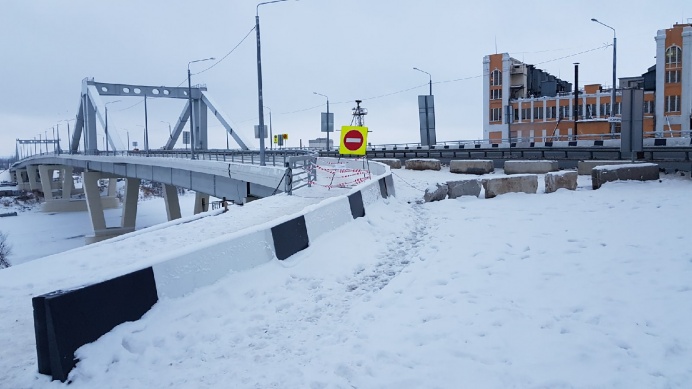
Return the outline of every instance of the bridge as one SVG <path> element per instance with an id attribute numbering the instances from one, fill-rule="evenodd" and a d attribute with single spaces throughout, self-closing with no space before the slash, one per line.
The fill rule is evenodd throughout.
<path id="1" fill-rule="evenodd" d="M 289 196 L 293 191 L 314 181 L 316 153 L 305 150 L 250 151 L 243 137 L 230 126 L 228 117 L 222 112 L 205 87 L 174 87 L 105 83 L 86 77 L 82 82 L 81 94 L 73 132 L 69 136 L 69 148 L 64 154 L 59 148 L 54 152 L 31 155 L 18 161 L 10 169 L 13 180 L 18 183 L 19 189 L 42 192 L 45 200 L 41 210 L 51 212 L 88 211 L 95 235 L 86 238 L 88 244 L 133 231 L 135 227 L 138 195 L 141 179 L 162 183 L 168 220 L 181 218 L 177 187 L 196 191 L 195 213 L 208 211 L 211 196 L 239 204 L 285 191 Z M 119 151 L 108 130 L 108 114 L 101 96 L 118 97 L 143 97 L 146 106 L 146 98 L 183 99 L 187 101 L 165 145 L 151 151 L 146 134 L 143 151 Z M 210 111 L 239 146 L 238 150 L 208 150 L 208 115 Z M 118 179 L 126 182 L 120 226 L 107 226 L 103 210 L 120 206 L 115 191 Z M 175 146 L 188 123 L 190 124 L 190 151 L 176 150 Z M 74 172 L 81 172 L 82 188 L 77 190 L 73 181 Z M 104 197 L 98 185 L 101 179 L 108 182 Z M 97 141 L 103 135 L 106 150 L 99 150 Z M 59 179 L 54 179 L 57 170 Z"/>

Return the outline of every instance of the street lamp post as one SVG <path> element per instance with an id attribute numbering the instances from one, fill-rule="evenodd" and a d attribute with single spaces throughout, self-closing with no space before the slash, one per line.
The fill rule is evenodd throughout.
<path id="1" fill-rule="evenodd" d="M 108 132 L 109 128 L 108 127 L 108 105 L 114 103 L 122 101 L 120 100 L 114 100 L 116 101 L 111 101 L 104 104 L 105 108 L 105 130 L 106 144 L 105 146 L 107 155 L 109 151 L 108 147 L 109 141 L 108 143 L 109 137 Z"/>
<path id="2" fill-rule="evenodd" d="M 265 109 L 266 107 L 269 111 L 269 136 L 270 150 L 274 149 L 273 148 L 273 138 L 272 119 L 272 112 L 270 107 L 264 106 Z"/>
<path id="3" fill-rule="evenodd" d="M 169 132 L 169 140 L 172 139 L 172 136 L 171 123 L 166 121 L 161 120 L 160 122 L 168 124 Z"/>
<path id="4" fill-rule="evenodd" d="M 330 115 L 329 106 L 329 100 L 328 96 L 325 95 L 317 92 L 313 92 L 313 94 L 325 97 L 326 99 L 326 121 L 327 139 L 327 143 L 326 145 L 328 153 L 330 151 L 329 134 L 330 130 L 329 123 L 329 113 Z"/>
<path id="5" fill-rule="evenodd" d="M 413 69 L 419 71 L 428 75 L 429 77 L 429 95 L 432 95 L 432 79 L 431 74 L 427 72 L 416 67 L 413 67 Z"/>
<path id="6" fill-rule="evenodd" d="M 255 28 L 256 32 L 257 54 L 257 64 L 258 86 L 258 99 L 259 127 L 258 129 L 260 148 L 259 156 L 260 160 L 260 166 L 265 166 L 266 164 L 264 145 L 264 124 L 263 105 L 262 82 L 261 59 L 260 29 L 259 16 L 259 7 L 263 5 L 287 1 L 288 0 L 275 0 L 259 3 L 256 7 L 256 24 Z"/>
<path id="7" fill-rule="evenodd" d="M 601 22 L 595 18 L 592 18 L 591 21 L 595 22 L 609 28 L 613 31 L 613 54 L 612 85 L 611 96 L 610 117 L 613 118 L 615 117 L 614 113 L 615 109 L 616 99 L 616 56 L 617 46 L 616 30 L 612 27 Z M 610 130 L 611 134 L 615 134 L 615 121 L 611 119 L 611 126 Z"/>
<path id="8" fill-rule="evenodd" d="M 191 78 L 190 65 L 193 63 L 206 61 L 211 60 L 215 60 L 214 56 L 209 58 L 195 60 L 188 62 L 187 70 L 188 86 L 188 94 L 189 112 L 191 145 L 191 159 L 195 159 L 194 150 L 194 135 L 193 112 L 193 103 L 191 91 Z"/>

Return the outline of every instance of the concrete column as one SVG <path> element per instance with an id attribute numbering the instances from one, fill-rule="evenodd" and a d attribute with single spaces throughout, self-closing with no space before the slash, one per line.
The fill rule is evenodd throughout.
<path id="1" fill-rule="evenodd" d="M 107 195 L 109 197 L 116 197 L 117 195 L 117 179 L 115 178 L 109 178 L 108 184 Z"/>
<path id="2" fill-rule="evenodd" d="M 84 192 L 86 197 L 87 207 L 95 234 L 105 230 L 106 226 L 105 218 L 99 190 L 98 181 L 102 174 L 98 172 L 83 172 L 82 177 Z"/>
<path id="3" fill-rule="evenodd" d="M 138 203 L 139 189 L 141 181 L 140 179 L 126 178 L 126 188 L 122 212 L 121 227 L 126 228 L 130 228 L 134 230 L 135 226 Z"/>
<path id="4" fill-rule="evenodd" d="M 39 190 L 41 189 L 39 183 L 37 171 L 37 166 L 35 165 L 28 165 L 27 168 L 27 173 L 29 186 L 29 190 L 33 191 L 35 190 Z"/>
<path id="5" fill-rule="evenodd" d="M 63 166 L 62 170 L 62 179 L 63 177 L 62 185 L 62 199 L 67 200 L 71 199 L 71 193 L 74 188 L 73 171 L 73 167 L 69 166 Z"/>
<path id="6" fill-rule="evenodd" d="M 178 195 L 177 186 L 164 184 L 163 186 L 164 192 L 165 205 L 168 218 L 168 222 L 169 221 L 181 218 L 181 213 Z"/>
<path id="7" fill-rule="evenodd" d="M 16 179 L 17 185 L 20 190 L 27 190 L 28 188 L 28 184 L 25 178 L 26 174 L 26 169 L 17 169 L 16 172 Z"/>
<path id="8" fill-rule="evenodd" d="M 196 192 L 195 202 L 194 209 L 194 214 L 199 214 L 199 213 L 208 211 L 209 207 L 209 195 L 200 192 Z"/>
<path id="9" fill-rule="evenodd" d="M 656 37 L 655 35 L 656 49 L 656 80 L 655 103 L 655 127 L 656 137 L 662 137 L 664 127 L 666 122 L 664 109 L 665 105 L 665 49 L 666 30 L 658 30 Z"/>
<path id="10" fill-rule="evenodd" d="M 40 165 L 38 166 L 40 177 L 41 185 L 44 196 L 45 201 L 53 201 L 52 188 L 52 179 L 53 173 L 55 169 L 51 166 L 47 165 Z"/>
<path id="11" fill-rule="evenodd" d="M 692 27 L 684 27 L 682 34 L 682 65 L 681 76 L 682 88 L 680 105 L 681 103 L 681 135 L 675 135 L 679 137 L 686 136 L 690 136 L 690 123 L 692 116 L 692 80 L 690 79 L 692 76 L 692 66 L 690 62 L 692 62 Z"/>

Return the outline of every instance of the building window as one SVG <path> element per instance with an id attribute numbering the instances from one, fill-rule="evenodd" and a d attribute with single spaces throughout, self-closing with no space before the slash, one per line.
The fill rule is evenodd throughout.
<path id="1" fill-rule="evenodd" d="M 490 86 L 498 86 L 502 85 L 502 72 L 497 69 L 496 69 L 491 72 L 490 81 Z"/>
<path id="2" fill-rule="evenodd" d="M 522 121 L 530 121 L 531 117 L 531 109 L 529 108 L 523 108 L 522 111 Z"/>
<path id="3" fill-rule="evenodd" d="M 678 83 L 682 82 L 680 80 L 681 70 L 669 70 L 665 72 L 665 82 L 668 83 Z"/>
<path id="4" fill-rule="evenodd" d="M 534 114 L 533 118 L 536 119 L 543 119 L 543 107 L 534 107 Z"/>
<path id="5" fill-rule="evenodd" d="M 491 92 L 491 100 L 495 100 L 502 99 L 502 89 L 493 89 L 489 92 Z"/>
<path id="6" fill-rule="evenodd" d="M 492 122 L 501 121 L 502 119 L 502 108 L 491 108 L 490 113 L 490 121 Z"/>
<path id="7" fill-rule="evenodd" d="M 546 114 L 546 119 L 555 119 L 557 116 L 557 107 L 553 106 L 551 107 L 547 107 Z"/>
<path id="8" fill-rule="evenodd" d="M 644 104 L 644 113 L 649 114 L 654 114 L 655 112 L 655 108 L 654 101 L 652 100 L 650 101 L 645 101 Z"/>
<path id="9" fill-rule="evenodd" d="M 681 64 L 682 60 L 682 51 L 680 47 L 676 46 L 672 46 L 667 49 L 665 54 L 666 58 L 665 63 L 668 66 L 677 66 Z"/>
<path id="10" fill-rule="evenodd" d="M 600 115 L 601 117 L 605 117 L 610 116 L 610 103 L 600 104 Z"/>
<path id="11" fill-rule="evenodd" d="M 666 96 L 665 99 L 666 108 L 665 112 L 679 112 L 680 110 L 680 96 L 676 95 L 671 95 L 673 96 Z"/>
<path id="12" fill-rule="evenodd" d="M 570 117 L 569 106 L 565 105 L 560 107 L 560 118 L 568 118 Z"/>

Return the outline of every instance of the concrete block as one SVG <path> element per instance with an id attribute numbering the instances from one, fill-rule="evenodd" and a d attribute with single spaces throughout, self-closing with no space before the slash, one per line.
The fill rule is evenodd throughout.
<path id="1" fill-rule="evenodd" d="M 473 179 L 474 180 L 447 181 L 448 191 L 448 198 L 453 199 L 463 196 L 472 196 L 479 197 L 481 190 L 481 184 L 479 180 Z"/>
<path id="2" fill-rule="evenodd" d="M 642 181 L 659 179 L 659 167 L 657 164 L 649 163 L 627 164 L 604 166 L 597 166 L 592 169 L 592 186 L 594 190 L 600 188 L 604 183 L 621 180 L 637 180 Z"/>
<path id="3" fill-rule="evenodd" d="M 438 183 L 434 185 L 436 186 L 431 186 L 426 189 L 424 196 L 424 201 L 427 202 L 437 201 L 444 200 L 448 193 L 448 188 L 447 184 L 443 183 Z"/>
<path id="4" fill-rule="evenodd" d="M 502 177 L 484 179 L 482 183 L 485 190 L 485 198 L 492 198 L 505 193 L 515 192 L 533 194 L 537 193 L 538 183 L 537 175 L 516 175 L 518 176 Z"/>
<path id="5" fill-rule="evenodd" d="M 574 171 L 562 171 L 560 172 L 550 172 L 545 175 L 545 193 L 552 193 L 562 188 L 570 190 L 576 190 L 577 186 L 578 172 Z"/>
<path id="6" fill-rule="evenodd" d="M 550 172 L 559 170 L 557 161 L 543 160 L 512 160 L 504 162 L 504 170 L 505 174 L 544 174 Z"/>
<path id="7" fill-rule="evenodd" d="M 469 174 L 476 174 L 478 175 L 487 174 L 494 171 L 494 166 L 492 160 L 450 160 L 450 173 Z"/>
<path id="8" fill-rule="evenodd" d="M 372 161 L 382 163 L 387 165 L 392 169 L 400 169 L 402 166 L 401 160 L 397 158 L 374 158 L 376 159 L 372 159 Z"/>
<path id="9" fill-rule="evenodd" d="M 578 175 L 592 175 L 592 169 L 597 166 L 618 165 L 625 163 L 626 162 L 615 160 L 587 160 L 583 161 L 578 161 Z"/>
<path id="10" fill-rule="evenodd" d="M 412 159 L 406 160 L 405 164 L 405 168 L 409 170 L 435 170 L 439 171 L 441 168 L 441 164 L 439 160 L 435 159 L 425 159 L 421 158 L 419 159 Z"/>

